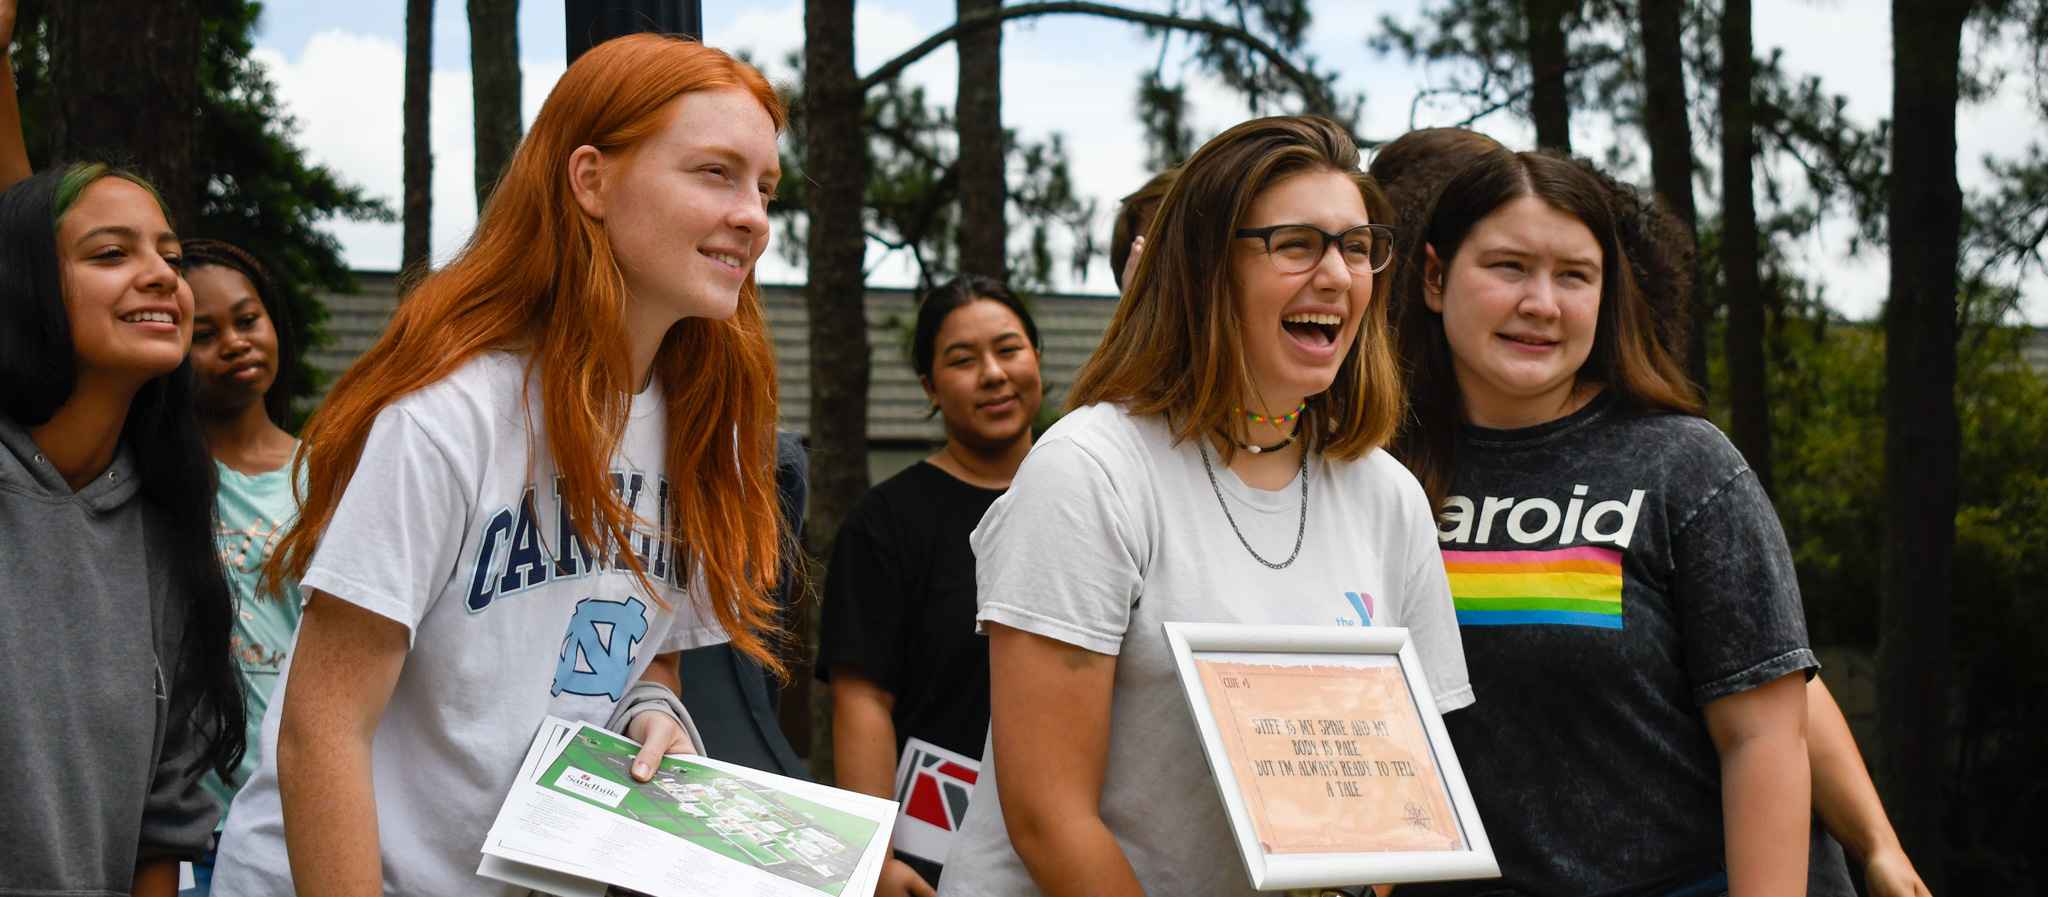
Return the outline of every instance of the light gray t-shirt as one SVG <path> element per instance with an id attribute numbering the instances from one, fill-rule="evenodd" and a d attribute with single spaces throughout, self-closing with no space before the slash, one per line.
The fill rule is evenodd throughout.
<path id="1" fill-rule="evenodd" d="M 1118 657 L 1101 813 L 1148 893 L 1182 896 L 1254 894 L 1230 836 L 1225 813 L 1204 759 L 1160 625 L 1166 621 L 1409 627 L 1440 711 L 1472 702 L 1451 596 L 1425 494 L 1409 472 L 1381 450 L 1349 463 L 1313 456 L 1308 465 L 1307 518 L 1299 558 L 1284 569 L 1272 570 L 1255 560 L 1232 530 L 1216 490 L 1252 548 L 1271 561 L 1286 559 L 1300 527 L 1301 482 L 1270 492 L 1248 487 L 1210 451 L 1217 485 L 1212 487 L 1194 441 L 1175 445 L 1163 418 L 1127 415 L 1119 406 L 1095 405 L 1074 411 L 1048 431 L 971 537 L 977 560 L 979 618 Z M 991 743 L 966 818 L 946 863 L 941 895 L 1027 895 L 1039 893 L 1009 841 L 997 795 Z"/>

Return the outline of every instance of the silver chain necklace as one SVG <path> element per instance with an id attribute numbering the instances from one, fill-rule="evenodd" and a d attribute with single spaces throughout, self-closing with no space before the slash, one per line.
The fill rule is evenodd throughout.
<path id="1" fill-rule="evenodd" d="M 1277 570 L 1289 567 L 1298 557 L 1304 539 L 1308 491 L 1307 465 L 1308 461 L 1308 447 L 1303 447 L 1301 468 L 1299 474 L 1301 481 L 1301 504 L 1296 541 L 1292 552 L 1284 562 L 1274 562 L 1266 559 L 1251 546 L 1232 516 L 1206 453 L 1206 446 L 1198 442 L 1198 451 L 1201 455 L 1204 467 L 1213 491 L 1233 531 L 1243 546 L 1253 558 L 1268 568 Z"/>

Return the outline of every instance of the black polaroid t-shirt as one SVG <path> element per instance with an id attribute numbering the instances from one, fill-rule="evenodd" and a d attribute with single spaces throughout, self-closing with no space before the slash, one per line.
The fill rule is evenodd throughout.
<path id="1" fill-rule="evenodd" d="M 1460 487 L 1448 502 L 1439 533 L 1477 702 L 1444 718 L 1504 875 L 1499 881 L 1402 887 L 1416 896 L 1509 891 L 1544 897 L 1620 893 L 1714 867 L 1724 857 L 1720 765 L 1700 708 L 1707 703 L 1819 665 L 1810 651 L 1790 551 L 1769 500 L 1740 454 L 1711 423 L 1685 414 L 1633 414 L 1604 392 L 1574 415 L 1518 430 L 1461 429 Z"/>
<path id="2" fill-rule="evenodd" d="M 898 752 L 912 736 L 970 757 L 981 757 L 990 714 L 988 650 L 986 639 L 976 634 L 975 559 L 967 538 L 1002 491 L 973 486 L 928 463 L 920 462 L 873 488 L 848 514 L 836 539 L 824 588 L 817 677 L 827 681 L 832 664 L 854 665 L 895 697 L 893 716 Z"/>

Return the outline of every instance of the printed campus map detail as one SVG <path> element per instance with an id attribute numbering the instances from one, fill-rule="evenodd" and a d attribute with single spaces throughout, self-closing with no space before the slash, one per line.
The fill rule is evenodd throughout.
<path id="1" fill-rule="evenodd" d="M 595 727 L 550 718 L 536 739 L 484 845 L 483 874 L 566 897 L 612 893 L 676 897 L 743 894 L 753 897 L 864 897 L 872 891 L 886 850 L 896 803 L 700 757 L 665 757 L 650 781 L 636 782 L 629 773 L 639 745 Z"/>
<path id="2" fill-rule="evenodd" d="M 666 758 L 650 782 L 634 782 L 629 771 L 638 747 L 588 727 L 572 739 L 541 780 L 548 787 L 586 800 L 712 851 L 830 895 L 841 896 L 862 854 L 856 845 L 865 845 L 880 827 L 876 823 L 774 790 L 736 775 L 687 760 Z M 572 786 L 564 780 L 573 770 L 599 778 L 610 790 Z M 608 793 L 621 793 L 622 800 L 607 802 Z"/>
<path id="3" fill-rule="evenodd" d="M 1383 665 L 1284 665 L 1200 659 L 1194 661 L 1263 851 L 1268 854 L 1465 850 L 1448 791 L 1435 763 L 1419 713 L 1396 660 L 1389 655 Z"/>

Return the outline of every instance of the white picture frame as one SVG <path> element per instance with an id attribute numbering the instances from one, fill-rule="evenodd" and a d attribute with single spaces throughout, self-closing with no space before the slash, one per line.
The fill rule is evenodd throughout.
<path id="1" fill-rule="evenodd" d="M 1163 626 L 1204 752 L 1252 888 L 1267 890 L 1489 878 L 1499 877 L 1499 867 L 1406 628 L 1165 622 Z M 1218 719 L 1217 706 L 1238 708 L 1244 700 L 1293 701 L 1269 691 L 1254 699 L 1245 692 L 1213 697 L 1197 661 L 1212 663 L 1206 670 L 1274 668 L 1276 675 L 1298 667 L 1301 675 L 1332 677 L 1332 668 L 1397 670 L 1415 715 L 1394 721 L 1396 729 L 1411 729 L 1418 720 L 1441 794 L 1420 777 L 1411 782 L 1367 779 L 1367 788 L 1418 788 L 1449 803 L 1454 829 L 1421 810 L 1413 810 L 1418 837 L 1433 837 L 1441 843 L 1423 850 L 1400 846 L 1328 852 L 1293 846 L 1269 852 L 1260 837 L 1261 825 L 1274 835 L 1280 817 L 1255 814 L 1252 800 L 1260 801 L 1259 814 L 1285 788 L 1288 799 L 1299 798 L 1305 779 L 1251 779 L 1258 795 L 1248 797 L 1238 764 L 1251 771 L 1246 739 L 1273 735 L 1289 741 L 1293 750 L 1318 754 L 1332 750 L 1330 741 L 1314 735 L 1300 741 L 1268 730 L 1273 720 L 1254 720 L 1251 727 L 1236 715 L 1227 721 L 1233 742 L 1226 742 L 1225 722 Z M 1361 739 L 1344 740 L 1347 733 L 1338 735 L 1337 752 L 1347 743 L 1356 757 Z M 1342 775 L 1335 782 L 1318 778 L 1327 790 L 1344 788 Z M 1415 732 L 1395 733 L 1407 746 L 1417 743 Z M 1319 770 L 1340 761 L 1309 757 Z M 1272 761 L 1265 761 L 1254 775 L 1271 776 Z M 1338 813 L 1342 800 L 1333 797 L 1324 810 Z M 1218 683 L 1243 681 L 1252 689 L 1252 676 L 1241 679 L 1214 678 Z M 1372 723 L 1364 723 L 1365 742 L 1371 745 Z M 1345 762 L 1342 769 L 1357 769 L 1362 759 Z M 1370 672 L 1383 684 L 1394 676 Z M 1356 775 L 1350 779 L 1354 797 L 1360 784 Z M 1235 764 L 1230 753 L 1234 743 L 1241 757 Z M 1345 688 L 1340 671 L 1333 687 Z M 1260 740 L 1262 750 L 1277 742 Z M 1327 732 L 1332 720 L 1318 722 Z"/>

